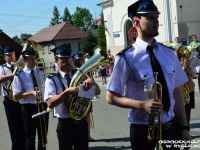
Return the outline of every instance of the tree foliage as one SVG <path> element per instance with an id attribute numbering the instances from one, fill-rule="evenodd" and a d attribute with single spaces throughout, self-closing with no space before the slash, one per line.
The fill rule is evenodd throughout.
<path id="1" fill-rule="evenodd" d="M 92 15 L 88 9 L 84 8 L 77 7 L 75 12 L 72 17 L 73 23 L 74 25 L 83 29 L 86 31 L 89 31 L 89 28 L 90 30 L 93 24 L 93 20 Z"/>
<path id="2" fill-rule="evenodd" d="M 101 22 L 98 29 L 98 44 L 97 44 L 102 50 L 106 52 L 107 47 L 106 42 L 105 28 L 104 21 L 103 13 L 101 13 Z"/>
<path id="3" fill-rule="evenodd" d="M 12 38 L 16 43 L 18 43 L 20 45 L 21 45 L 21 41 L 19 37 L 17 35 Z"/>
<path id="4" fill-rule="evenodd" d="M 4 63 L 5 62 L 4 59 L 3 53 L 3 49 L 0 44 L 0 65 Z"/>
<path id="5" fill-rule="evenodd" d="M 57 7 L 55 6 L 54 5 L 53 13 L 53 17 L 50 22 L 50 26 L 55 25 L 61 23 L 61 19 L 59 11 Z"/>
<path id="6" fill-rule="evenodd" d="M 91 31 L 88 31 L 87 37 L 86 38 L 82 40 L 82 49 L 84 53 L 89 53 L 90 56 L 93 55 L 94 48 L 97 46 L 97 37 L 94 36 Z"/>
<path id="7" fill-rule="evenodd" d="M 67 22 L 73 24 L 72 20 L 72 16 L 69 11 L 67 7 L 65 7 L 64 11 L 64 15 L 61 17 L 63 22 Z"/>
<path id="8" fill-rule="evenodd" d="M 32 37 L 32 34 L 23 33 L 20 35 L 20 39 L 21 43 L 23 43 L 27 41 L 27 39 L 28 39 Z"/>

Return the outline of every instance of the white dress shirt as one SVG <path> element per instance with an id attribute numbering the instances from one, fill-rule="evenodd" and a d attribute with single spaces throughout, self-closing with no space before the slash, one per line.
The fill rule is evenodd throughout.
<path id="1" fill-rule="evenodd" d="M 107 90 L 112 91 L 121 95 L 123 95 L 136 100 L 143 101 L 147 99 L 144 93 L 144 82 L 149 89 L 154 82 L 153 70 L 152 69 L 149 54 L 146 50 L 148 43 L 137 38 L 135 44 L 134 42 L 133 47 L 129 48 L 126 52 L 124 52 L 129 63 L 132 71 L 130 69 L 127 64 L 123 56 L 118 56 L 115 62 L 114 68 L 110 78 L 107 86 Z M 187 81 L 187 76 L 183 70 L 180 63 L 178 59 L 172 50 L 156 42 L 153 50 L 156 57 L 160 64 L 163 71 L 166 82 L 168 88 L 170 100 L 170 107 L 169 112 L 163 112 L 163 124 L 173 119 L 175 115 L 174 112 L 174 107 L 175 101 L 173 95 L 174 89 Z M 132 108 L 128 116 L 129 122 L 137 124 L 148 124 L 148 115 L 145 111 L 138 109 Z M 146 77 L 146 83 L 144 80 Z"/>
<path id="2" fill-rule="evenodd" d="M 46 79 L 45 85 L 45 89 L 44 100 L 47 102 L 49 98 L 53 97 L 53 96 L 57 95 L 62 92 L 63 92 L 63 88 L 61 84 L 59 78 L 58 80 L 58 76 L 57 74 L 53 76 Z M 54 116 L 58 118 L 67 118 L 69 117 L 67 111 L 67 107 L 64 101 L 63 100 L 60 104 L 55 107 L 54 108 Z M 61 74 L 61 79 L 66 89 L 68 87 L 67 85 L 67 81 L 64 77 L 66 73 L 65 73 L 60 70 L 59 69 L 60 76 Z M 67 100 L 67 97 L 66 98 Z"/>
<path id="3" fill-rule="evenodd" d="M 11 67 L 11 65 L 7 63 L 5 64 L 0 66 L 0 75 L 8 75 L 12 74 L 12 72 L 9 68 Z M 7 94 L 3 87 L 3 86 L 7 89 L 8 84 L 10 81 L 6 82 L 1 83 L 1 94 L 2 96 L 6 96 Z"/>
<path id="4" fill-rule="evenodd" d="M 27 67 L 26 67 L 22 70 L 24 71 L 19 72 L 14 78 L 12 85 L 13 89 L 13 93 L 14 97 L 17 93 L 24 92 L 31 92 L 35 91 L 32 78 L 30 72 L 31 74 L 31 70 L 34 70 L 35 78 L 36 78 L 39 89 L 43 98 L 44 92 L 45 76 L 43 71 L 36 69 L 31 69 Z M 20 102 L 22 104 L 36 104 L 36 100 L 34 96 L 29 98 L 23 99 L 21 99 Z"/>

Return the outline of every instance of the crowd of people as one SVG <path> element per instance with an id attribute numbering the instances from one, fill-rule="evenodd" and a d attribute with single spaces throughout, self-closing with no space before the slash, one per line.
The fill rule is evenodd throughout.
<path id="1" fill-rule="evenodd" d="M 191 42 L 187 42 L 186 38 L 175 37 L 175 39 L 174 43 L 172 43 L 173 46 L 172 47 L 175 51 L 177 56 L 179 59 L 185 72 L 186 72 L 188 79 L 188 81 L 183 86 L 183 90 L 188 94 L 185 94 L 185 108 L 188 125 L 190 122 L 191 114 L 191 110 L 195 108 L 195 92 L 194 90 L 195 84 L 193 80 L 195 78 L 199 79 L 198 80 L 198 85 L 200 90 L 200 62 L 198 62 L 199 58 L 199 50 L 200 43 L 198 40 L 198 39 L 197 35 L 192 35 L 191 38 Z M 194 59 L 195 56 L 198 59 Z M 192 66 L 192 64 L 195 64 L 195 66 Z"/>
<path id="2" fill-rule="evenodd" d="M 183 140 L 187 141 L 192 140 L 189 133 L 190 127 L 190 121 L 191 109 L 195 108 L 194 84 L 193 80 L 194 74 L 198 75 L 199 86 L 200 84 L 200 64 L 194 68 L 188 67 L 188 60 L 183 59 L 181 55 L 176 55 L 172 49 L 156 41 L 155 37 L 159 35 L 158 29 L 159 25 L 158 20 L 160 13 L 153 1 L 145 0 L 139 0 L 128 7 L 128 16 L 132 21 L 133 26 L 129 37 L 133 44 L 117 54 L 116 59 L 111 53 L 110 49 L 107 50 L 107 54 L 105 58 L 109 61 L 109 65 L 99 66 L 89 72 L 84 72 L 80 69 L 90 58 L 89 54 L 78 53 L 72 56 L 70 45 L 63 44 L 51 50 L 54 54 L 55 62 L 55 72 L 47 77 L 44 70 L 38 68 L 36 57 L 36 50 L 30 47 L 21 52 L 23 63 L 22 69 L 16 73 L 13 67 L 16 61 L 14 50 L 8 47 L 4 48 L 3 52 L 6 63 L 0 66 L 0 81 L 2 89 L 3 102 L 7 119 L 12 145 L 12 150 L 35 150 L 37 145 L 37 150 L 46 150 L 49 116 L 46 110 L 53 110 L 53 115 L 58 121 L 56 130 L 59 150 L 89 150 L 89 141 L 96 141 L 90 134 L 90 130 L 93 125 L 92 114 L 92 105 L 91 100 L 95 95 L 100 95 L 101 91 L 99 86 L 93 77 L 101 77 L 102 83 L 107 85 L 106 101 L 110 104 L 120 107 L 130 109 L 128 120 L 130 123 L 130 142 L 132 150 L 154 150 L 156 147 L 165 150 L 169 148 L 158 140 Z M 196 35 L 192 35 L 192 41 L 188 46 L 193 50 L 198 50 L 200 43 Z M 182 46 L 187 46 L 187 39 L 181 39 L 177 36 L 174 41 Z M 173 147 L 173 143 L 167 143 L 171 146 L 171 150 L 180 149 L 176 147 Z M 189 100 L 187 103 L 183 94 L 188 94 Z M 76 119 L 80 114 L 84 114 L 82 118 Z M 88 110 L 86 114 L 81 111 Z M 77 114 L 72 114 L 74 109 Z M 76 105 L 78 101 L 82 105 Z M 32 116 L 39 113 L 37 117 Z M 88 100 L 86 104 L 84 100 Z M 71 106 L 71 102 L 75 102 Z"/>

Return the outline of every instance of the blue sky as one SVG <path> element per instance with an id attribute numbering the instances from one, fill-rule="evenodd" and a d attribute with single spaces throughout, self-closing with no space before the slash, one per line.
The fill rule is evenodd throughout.
<path id="1" fill-rule="evenodd" d="M 56 6 L 59 10 L 60 14 L 63 15 L 64 9 L 66 7 L 68 8 L 71 14 L 73 14 L 77 7 L 87 8 L 93 14 L 93 18 L 98 18 L 102 9 L 99 6 L 95 5 L 104 1 L 102 0 L 1 0 L 0 5 L 0 29 L 2 29 L 8 36 L 12 37 L 16 35 L 20 36 L 21 33 L 27 33 L 34 34 L 41 29 L 49 26 L 50 21 L 52 17 L 53 7 Z"/>

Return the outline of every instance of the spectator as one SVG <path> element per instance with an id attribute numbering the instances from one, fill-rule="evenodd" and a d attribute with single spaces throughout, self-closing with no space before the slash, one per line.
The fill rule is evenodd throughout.
<path id="1" fill-rule="evenodd" d="M 107 51 L 107 57 L 109 60 L 110 65 L 111 66 L 107 67 L 107 75 L 111 75 L 114 65 L 115 59 L 113 55 L 112 56 L 111 52 L 109 48 Z"/>
<path id="2" fill-rule="evenodd" d="M 180 43 L 180 37 L 175 37 L 175 43 Z"/>
<path id="3" fill-rule="evenodd" d="M 200 42 L 198 40 L 197 35 L 193 35 L 192 38 L 192 43 L 191 41 L 189 46 L 193 49 L 196 49 L 200 44 Z"/>
<path id="4" fill-rule="evenodd" d="M 187 44 L 187 40 L 184 38 L 182 38 L 180 42 L 181 45 L 186 46 Z"/>

